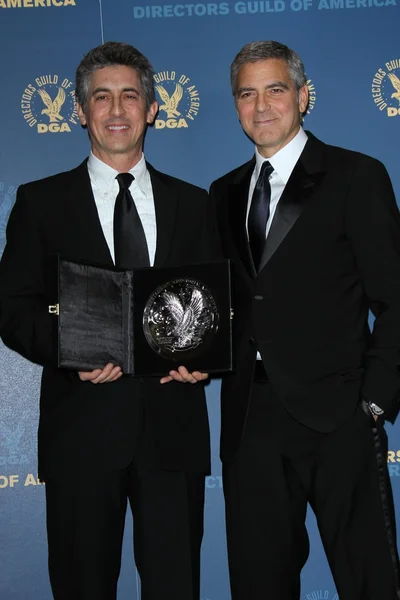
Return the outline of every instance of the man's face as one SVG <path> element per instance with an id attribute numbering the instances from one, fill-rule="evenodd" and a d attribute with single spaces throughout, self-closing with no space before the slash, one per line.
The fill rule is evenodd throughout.
<path id="1" fill-rule="evenodd" d="M 132 67 L 117 65 L 100 69 L 91 75 L 86 111 L 78 104 L 78 113 L 82 124 L 87 126 L 91 142 L 93 154 L 108 164 L 114 165 L 119 158 L 132 159 L 132 164 L 138 161 L 141 156 L 146 125 L 154 120 L 158 107 L 155 101 L 147 111 L 145 100 L 138 73 Z"/>
<path id="2" fill-rule="evenodd" d="M 253 140 L 262 156 L 268 158 L 272 156 L 287 144 L 298 133 L 301 120 L 301 113 L 306 110 L 308 99 L 308 89 L 306 85 L 301 88 L 297 97 L 295 87 L 289 73 L 286 61 L 279 59 L 268 59 L 242 65 L 238 71 L 237 91 L 235 100 L 238 116 L 245 133 Z"/>

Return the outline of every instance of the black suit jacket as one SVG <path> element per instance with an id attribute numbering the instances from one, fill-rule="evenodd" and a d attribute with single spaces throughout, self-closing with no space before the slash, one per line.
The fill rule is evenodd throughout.
<path id="1" fill-rule="evenodd" d="M 275 391 L 289 412 L 300 422 L 317 431 L 328 432 L 340 426 L 354 410 L 361 395 L 385 409 L 385 417 L 393 421 L 397 413 L 400 390 L 400 219 L 391 184 L 384 166 L 376 160 L 362 154 L 327 145 L 308 133 L 309 138 L 279 201 L 268 237 L 259 274 L 254 271 L 245 226 L 249 184 L 255 163 L 254 159 L 211 184 L 211 196 L 217 204 L 218 220 L 224 255 L 232 259 L 235 267 L 237 375 L 224 378 L 222 389 L 222 459 L 229 460 L 238 449 L 245 422 L 257 351 L 261 353 L 265 368 Z M 376 317 L 372 335 L 368 326 L 369 308 Z"/>
<path id="2" fill-rule="evenodd" d="M 123 377 L 113 383 L 98 385 L 80 381 L 77 373 L 54 368 L 53 338 L 54 319 L 47 312 L 47 305 L 53 301 L 52 258 L 58 253 L 69 258 L 109 265 L 113 263 L 99 220 L 85 160 L 77 169 L 20 187 L 7 229 L 7 243 L 0 266 L 0 334 L 5 344 L 33 362 L 44 365 L 41 389 L 39 435 L 39 471 L 43 479 L 64 470 L 73 471 L 78 464 L 91 469 L 117 469 L 126 466 L 133 459 L 138 421 L 138 397 L 145 402 L 159 464 L 163 468 L 205 472 L 209 471 L 209 439 L 208 422 L 203 385 L 185 385 L 173 382 L 162 386 L 158 378 L 138 379 Z M 208 261 L 216 257 L 212 213 L 207 194 L 204 190 L 159 172 L 149 165 L 156 210 L 157 238 L 155 265 L 159 267 Z"/>

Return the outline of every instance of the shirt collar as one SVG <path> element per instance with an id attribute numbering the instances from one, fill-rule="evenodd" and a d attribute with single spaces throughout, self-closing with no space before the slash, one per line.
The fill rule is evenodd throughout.
<path id="1" fill-rule="evenodd" d="M 286 185 L 295 166 L 303 150 L 308 138 L 302 127 L 300 127 L 299 131 L 293 139 L 269 159 L 263 158 L 256 148 L 255 150 L 256 164 L 256 173 L 257 179 L 264 161 L 268 160 L 285 185 Z"/>
<path id="2" fill-rule="evenodd" d="M 102 161 L 91 152 L 87 163 L 90 179 L 96 184 L 103 187 L 105 186 L 108 190 L 114 185 L 116 176 L 118 175 L 118 171 Z M 145 178 L 148 172 L 143 152 L 142 157 L 129 172 L 133 175 L 138 186 L 141 192 L 145 195 Z"/>

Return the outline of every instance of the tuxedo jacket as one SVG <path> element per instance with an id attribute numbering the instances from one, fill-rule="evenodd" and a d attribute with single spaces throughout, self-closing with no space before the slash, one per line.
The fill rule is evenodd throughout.
<path id="1" fill-rule="evenodd" d="M 167 469 L 209 472 L 209 430 L 203 385 L 186 385 L 173 382 L 161 386 L 158 378 L 140 379 L 124 377 L 115 382 L 98 385 L 81 381 L 76 372 L 58 369 L 55 365 L 54 340 L 55 318 L 48 314 L 48 305 L 54 302 L 53 260 L 57 253 L 69 258 L 113 266 L 113 262 L 99 220 L 85 161 L 74 170 L 21 186 L 7 226 L 7 243 L 0 265 L 0 334 L 5 344 L 28 359 L 43 366 L 40 402 L 39 445 L 39 472 L 43 479 L 64 471 L 73 472 L 78 464 L 83 468 L 104 470 L 123 468 L 133 460 L 140 415 L 137 408 L 141 402 L 145 404 L 159 466 Z M 208 261 L 216 258 L 212 213 L 208 196 L 204 190 L 159 172 L 148 164 L 152 185 L 156 211 L 157 239 L 155 266 L 160 267 Z"/>
<path id="2" fill-rule="evenodd" d="M 366 155 L 327 145 L 308 133 L 308 140 L 279 201 L 266 242 L 259 273 L 254 270 L 246 230 L 246 213 L 250 180 L 255 163 L 253 159 L 214 182 L 211 188 L 211 197 L 215 201 L 223 252 L 234 263 L 235 315 L 237 362 L 236 374 L 225 378 L 222 385 L 222 421 L 221 454 L 224 461 L 232 458 L 239 446 L 245 423 L 257 354 L 259 350 L 270 382 L 281 401 L 296 420 L 316 431 L 329 432 L 339 427 L 354 411 L 361 396 L 385 409 L 385 418 L 393 421 L 397 413 L 400 390 L 400 216 L 387 172 L 380 162 Z M 368 325 L 369 309 L 375 318 L 372 334 Z"/>

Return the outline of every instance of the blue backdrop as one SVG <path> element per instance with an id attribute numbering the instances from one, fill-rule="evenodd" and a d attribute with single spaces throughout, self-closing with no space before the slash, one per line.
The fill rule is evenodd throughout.
<path id="1" fill-rule="evenodd" d="M 399 199 L 400 179 L 398 144 L 400 129 L 400 98 L 394 96 L 400 87 L 399 7 L 396 0 L 272 0 L 190 3 L 166 1 L 136 3 L 129 0 L 0 0 L 1 99 L 0 105 L 0 253 L 4 247 L 6 222 L 19 184 L 74 167 L 88 154 L 88 141 L 74 113 L 74 71 L 84 53 L 105 40 L 121 40 L 135 45 L 153 62 L 159 104 L 180 85 L 184 91 L 175 116 L 161 109 L 156 124 L 146 135 L 146 156 L 157 168 L 207 188 L 212 180 L 248 159 L 254 150 L 238 124 L 229 87 L 229 66 L 235 54 L 247 42 L 269 38 L 284 42 L 299 52 L 305 62 L 312 100 L 305 126 L 324 141 L 365 152 L 385 162 Z M 36 472 L 36 438 L 40 369 L 0 345 L 0 491 L 1 521 L 0 556 L 0 597 L 4 600 L 50 599 L 44 520 L 44 486 L 38 482 Z M 213 474 L 207 479 L 202 579 L 202 600 L 229 600 L 220 463 L 218 459 L 219 414 L 219 384 L 213 382 L 208 392 L 213 448 Z M 312 515 L 308 515 L 308 524 L 311 537 L 311 555 L 303 574 L 302 600 L 338 600 Z M 132 523 L 128 516 L 118 599 L 139 600 L 140 586 L 132 558 Z M 400 423 L 388 427 L 391 449 L 388 458 L 400 523 Z M 44 111 L 46 92 L 53 100 L 61 87 L 66 92 L 62 111 L 63 121 L 53 125 Z"/>

